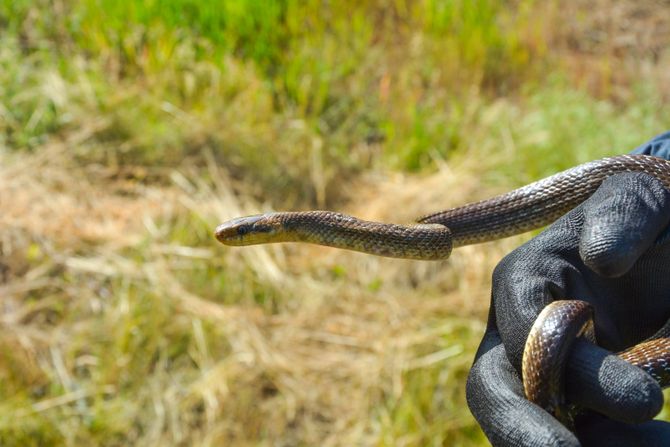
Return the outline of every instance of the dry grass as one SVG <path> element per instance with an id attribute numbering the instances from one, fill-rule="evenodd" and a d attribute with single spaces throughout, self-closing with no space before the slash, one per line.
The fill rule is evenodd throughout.
<path id="1" fill-rule="evenodd" d="M 668 71 L 664 68 L 668 62 L 667 44 L 670 39 L 670 3 L 666 0 L 646 0 L 631 2 L 613 2 L 609 0 L 586 1 L 578 0 L 565 5 L 553 11 L 554 19 L 561 25 L 550 27 L 550 46 L 563 56 L 563 63 L 573 81 L 589 90 L 595 96 L 613 98 L 620 102 L 635 101 L 636 92 L 633 87 L 642 79 L 659 87 L 658 94 L 667 99 L 670 95 L 668 88 Z M 572 16 L 575 20 L 563 20 Z"/>
<path id="2" fill-rule="evenodd" d="M 205 165 L 187 163 L 165 173 L 165 182 L 143 180 L 142 168 L 81 163 L 70 147 L 87 145 L 104 122 L 77 131 L 64 141 L 46 144 L 35 153 L 3 153 L 0 160 L 0 221 L 3 298 L 0 377 L 4 396 L 0 435 L 3 444 L 272 445 L 471 445 L 485 440 L 466 408 L 463 385 L 480 337 L 488 305 L 490 273 L 500 258 L 524 240 L 517 238 L 457 250 L 449 261 L 432 263 L 383 259 L 321 247 L 296 245 L 227 249 L 216 244 L 210 233 L 217 223 L 232 217 L 270 209 L 247 195 L 244 183 L 233 178 L 205 151 Z M 342 187 L 343 211 L 371 219 L 404 222 L 428 212 L 485 197 L 509 188 L 507 177 L 490 176 L 501 169 L 497 162 L 511 156 L 530 141 L 540 145 L 551 136 L 530 132 L 524 137 L 502 131 L 502 141 L 474 133 L 479 149 L 447 162 L 437 159 L 434 173 L 413 175 L 387 171 L 372 172 Z M 503 102 L 486 109 L 480 122 L 498 122 L 515 107 Z"/>
<path id="3" fill-rule="evenodd" d="M 313 246 L 283 246 L 225 249 L 214 242 L 210 231 L 219 221 L 268 208 L 255 203 L 211 158 L 205 169 L 187 165 L 170 173 L 171 184 L 143 184 L 116 176 L 101 176 L 100 166 L 79 164 L 66 149 L 71 144 L 85 144 L 86 131 L 74 139 L 42 148 L 37 154 L 2 154 L 0 192 L 3 276 L 0 346 L 4 357 L 0 370 L 6 402 L 0 424 L 0 437 L 5 444 L 27 444 L 250 445 L 468 445 L 484 439 L 466 409 L 463 383 L 483 328 L 489 296 L 489 276 L 498 260 L 520 242 L 519 238 L 458 250 L 448 262 L 428 263 L 382 259 Z M 430 175 L 372 174 L 345 188 L 346 211 L 366 218 L 403 222 L 435 209 L 489 196 L 504 187 L 482 184 L 481 174 L 493 168 L 489 162 L 472 157 L 444 165 Z"/>
<path id="4" fill-rule="evenodd" d="M 273 445 L 423 444 L 429 439 L 460 443 L 482 437 L 470 416 L 464 411 L 463 382 L 481 331 L 488 300 L 487 279 L 497 260 L 514 245 L 514 241 L 460 250 L 449 262 L 427 263 L 381 259 L 316 247 L 293 246 L 227 250 L 217 245 L 207 233 L 221 220 L 260 209 L 250 199 L 236 192 L 225 172 L 210 163 L 205 174 L 188 167 L 172 173 L 173 185 L 124 187 L 123 181 L 96 180 L 100 168 L 76 164 L 64 148 L 81 141 L 69 141 L 43 148 L 37 155 L 3 155 L 0 192 L 3 272 L 2 347 L 5 358 L 0 371 L 12 400 L 2 404 L 13 408 L 12 416 L 0 419 L 0 435 L 4 443 L 95 442 L 111 444 L 121 440 L 143 444 L 256 444 L 260 438 Z M 348 209 L 372 219 L 403 220 L 435 208 L 439 186 L 460 190 L 458 202 L 490 193 L 477 187 L 470 174 L 476 170 L 469 161 L 462 166 L 443 167 L 432 175 L 419 177 L 395 176 L 362 181 Z M 195 285 L 193 275 L 210 263 L 228 278 L 241 276 L 257 288 L 260 282 L 276 300 L 258 303 L 242 298 L 226 305 L 225 295 L 244 295 L 245 283 L 230 286 L 222 279 L 223 297 Z M 407 401 L 407 388 L 428 376 L 434 381 L 430 398 Z M 197 244 L 187 245 L 175 240 L 175 229 L 183 225 L 196 234 Z M 440 418 L 439 433 L 434 422 L 425 418 Z M 51 429 L 33 430 L 44 423 Z"/>

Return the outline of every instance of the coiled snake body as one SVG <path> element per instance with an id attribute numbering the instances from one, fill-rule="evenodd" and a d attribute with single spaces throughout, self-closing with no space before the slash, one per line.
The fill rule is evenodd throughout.
<path id="1" fill-rule="evenodd" d="M 499 196 L 422 217 L 414 225 L 401 225 L 372 222 L 329 211 L 279 212 L 238 218 L 219 225 L 215 233 L 217 239 L 225 245 L 247 245 L 288 241 L 306 242 L 392 257 L 426 260 L 447 259 L 453 248 L 507 237 L 547 225 L 588 198 L 607 177 L 623 172 L 643 172 L 655 176 L 670 190 L 670 162 L 656 157 L 640 155 L 622 155 L 583 164 Z M 561 405 L 562 363 L 566 359 L 565 350 L 578 335 L 592 338 L 593 323 L 590 306 L 582 301 L 556 301 L 545 308 L 535 322 L 527 340 L 522 363 L 524 388 L 528 399 L 553 412 Z M 670 321 L 654 337 L 619 354 L 625 360 L 647 371 L 664 387 L 670 385 Z"/>

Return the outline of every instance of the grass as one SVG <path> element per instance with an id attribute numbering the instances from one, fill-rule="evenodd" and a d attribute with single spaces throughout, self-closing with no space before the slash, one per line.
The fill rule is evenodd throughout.
<path id="1" fill-rule="evenodd" d="M 622 56 L 612 38 L 592 42 L 592 24 L 626 23 L 627 33 L 645 35 L 644 11 L 626 2 L 594 12 L 588 2 L 478 1 L 222 2 L 216 7 L 194 0 L 130 2 L 82 0 L 0 1 L 0 179 L 0 266 L 1 320 L 0 353 L 0 442 L 4 445 L 484 445 L 486 440 L 464 404 L 464 382 L 483 329 L 488 306 L 490 273 L 499 259 L 525 239 L 519 238 L 458 250 L 448 262 L 426 263 L 382 259 L 317 247 L 296 246 L 226 249 L 213 242 L 212 229 L 222 220 L 267 209 L 328 207 L 383 221 L 408 221 L 428 212 L 482 198 L 588 160 L 626 151 L 667 128 L 668 117 L 660 42 L 640 40 L 635 61 Z M 562 19 L 568 12 L 581 20 L 567 23 Z M 646 77 L 632 76 L 644 64 Z"/>

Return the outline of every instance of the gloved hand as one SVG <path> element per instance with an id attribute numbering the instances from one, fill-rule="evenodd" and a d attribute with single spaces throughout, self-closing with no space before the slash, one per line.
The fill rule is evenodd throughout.
<path id="1" fill-rule="evenodd" d="M 646 373 L 611 354 L 637 343 L 654 334 L 670 317 L 670 192 L 656 179 L 648 174 L 619 174 L 608 179 L 592 197 L 557 221 L 545 231 L 504 258 L 496 268 L 493 277 L 492 301 L 486 333 L 478 351 L 466 385 L 469 408 L 495 446 L 596 445 L 670 445 L 670 423 L 649 420 L 662 408 L 663 397 L 659 385 Z M 577 299 L 590 302 L 595 310 L 596 337 L 600 347 L 578 340 L 569 357 L 565 375 L 566 400 L 591 411 L 576 421 L 576 434 L 572 433 L 544 410 L 525 399 L 520 376 L 522 355 L 528 333 L 539 312 L 550 302 L 558 299 Z M 638 148 L 633 152 L 670 157 L 670 132 Z"/>

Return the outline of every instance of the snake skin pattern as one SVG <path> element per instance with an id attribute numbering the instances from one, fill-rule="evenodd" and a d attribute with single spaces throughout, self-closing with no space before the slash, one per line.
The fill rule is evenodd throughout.
<path id="1" fill-rule="evenodd" d="M 524 350 L 522 362 L 522 372 L 524 391 L 527 398 L 553 414 L 563 406 L 564 386 L 563 379 L 566 360 L 574 342 L 579 336 L 584 336 L 594 342 L 593 310 L 590 305 L 584 301 L 574 300 L 560 300 L 551 303 L 545 307 L 535 321 L 530 331 Z"/>
<path id="2" fill-rule="evenodd" d="M 235 219 L 218 226 L 215 232 L 217 239 L 227 245 L 246 245 L 276 242 L 304 242 L 358 251 L 381 256 L 423 260 L 435 260 L 447 258 L 450 254 L 452 239 L 450 230 L 446 226 L 435 224 L 424 224 L 402 225 L 381 223 L 362 220 L 344 214 L 328 211 L 305 211 L 303 212 L 282 212 L 251 216 Z"/>
<path id="3" fill-rule="evenodd" d="M 663 328 L 647 340 L 632 347 L 618 354 L 622 359 L 643 369 L 649 374 L 663 387 L 670 386 L 670 321 L 668 321 Z"/>
<path id="4" fill-rule="evenodd" d="M 613 175 L 626 172 L 644 172 L 652 175 L 661 181 L 670 190 L 670 162 L 656 157 L 637 155 L 623 155 L 590 162 L 575 167 L 499 196 L 426 216 L 419 219 L 420 223 L 442 224 L 451 230 L 453 247 L 479 243 L 502 238 L 521 233 L 544 226 L 552 222 L 588 198 L 600 185 L 607 178 Z"/>

